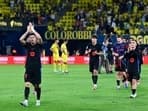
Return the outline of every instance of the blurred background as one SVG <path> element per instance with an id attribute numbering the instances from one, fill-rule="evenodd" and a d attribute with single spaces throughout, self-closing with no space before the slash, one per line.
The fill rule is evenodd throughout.
<path id="1" fill-rule="evenodd" d="M 103 42 L 106 38 L 109 38 L 113 45 L 116 43 L 116 36 L 122 36 L 126 41 L 131 37 L 135 38 L 143 47 L 144 54 L 147 55 L 148 53 L 148 47 L 147 49 L 148 43 L 148 0 L 0 0 L 0 55 L 25 55 L 25 50 L 21 46 L 18 40 L 21 35 L 26 31 L 27 24 L 31 21 L 35 25 L 35 29 L 40 33 L 43 38 L 44 42 L 44 48 L 46 57 L 47 56 L 52 54 L 49 49 L 55 38 L 61 39 L 69 39 L 68 48 L 71 55 L 83 55 L 85 50 L 86 45 L 90 42 L 91 35 L 97 35 L 99 44 Z"/>

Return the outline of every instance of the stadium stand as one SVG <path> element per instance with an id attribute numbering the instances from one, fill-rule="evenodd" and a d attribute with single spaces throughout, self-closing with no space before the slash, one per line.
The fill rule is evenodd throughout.
<path id="1" fill-rule="evenodd" d="M 108 31 L 110 29 L 106 27 L 108 27 L 113 28 L 118 34 L 122 34 L 128 32 L 131 34 L 134 34 L 147 33 L 148 19 L 148 14 L 147 16 L 148 10 L 148 1 L 146 0 L 92 0 L 41 0 L 0 0 L 0 21 L 4 20 L 9 19 L 7 20 L 18 19 L 32 21 L 36 24 L 39 25 L 48 25 L 48 30 L 53 30 L 53 27 L 59 27 L 63 30 L 89 30 L 96 31 L 98 27 L 102 30 L 104 30 Z M 69 8 L 66 8 L 65 7 L 67 7 L 69 4 Z M 67 10 L 63 10 L 64 8 L 66 9 Z"/>
<path id="2" fill-rule="evenodd" d="M 30 21 L 34 23 L 36 27 L 40 31 L 41 35 L 45 37 L 45 34 L 47 34 L 47 40 L 51 40 L 58 35 L 59 33 L 61 40 L 63 36 L 66 38 L 70 32 L 72 36 L 71 39 L 73 40 L 80 39 L 88 40 L 90 35 L 90 32 L 98 36 L 98 41 L 102 43 L 105 37 L 111 37 L 114 44 L 116 42 L 116 38 L 117 34 L 122 36 L 128 39 L 132 34 L 137 40 L 139 36 L 144 37 L 143 43 L 147 43 L 148 27 L 148 0 L 0 0 L 0 35 L 2 39 L 1 42 L 2 46 L 0 46 L 5 48 L 6 44 L 12 46 L 17 44 L 12 44 L 9 38 L 8 31 L 16 31 L 18 33 L 21 33 L 28 23 Z M 70 50 L 79 50 L 79 45 L 78 47 Z M 60 36 L 59 32 L 64 32 Z M 79 36 L 77 37 L 73 34 L 78 34 Z M 83 35 L 86 30 L 85 37 Z M 82 36 L 78 33 L 81 32 Z M 74 40 L 72 44 L 75 44 Z M 85 49 L 84 40 L 83 42 L 84 46 Z M 14 32 L 14 37 L 16 33 Z M 19 36 L 19 34 L 16 35 Z M 17 47 L 19 46 L 14 46 Z"/>
<path id="3" fill-rule="evenodd" d="M 102 29 L 108 30 L 107 27 L 113 27 L 115 32 L 116 32 L 119 34 L 123 34 L 127 32 L 128 32 L 131 34 L 138 34 L 143 33 L 144 30 L 146 34 L 146 28 L 148 23 L 147 18 L 148 15 L 147 14 L 148 7 L 147 6 L 148 2 L 145 0 L 139 1 L 141 0 L 134 0 L 136 1 L 128 0 L 118 0 L 120 1 L 112 0 L 78 0 L 78 2 L 72 4 L 71 10 L 68 10 L 65 14 L 56 24 L 57 25 L 64 26 L 64 30 L 95 30 L 96 27 L 101 26 L 104 28 Z"/>

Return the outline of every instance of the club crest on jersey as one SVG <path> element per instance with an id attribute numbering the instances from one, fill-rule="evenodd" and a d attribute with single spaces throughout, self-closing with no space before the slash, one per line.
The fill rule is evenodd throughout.
<path id="1" fill-rule="evenodd" d="M 35 52 L 32 51 L 29 53 L 31 57 L 34 57 L 35 56 Z"/>
<path id="2" fill-rule="evenodd" d="M 132 63 L 136 60 L 134 58 L 130 58 L 130 63 Z"/>

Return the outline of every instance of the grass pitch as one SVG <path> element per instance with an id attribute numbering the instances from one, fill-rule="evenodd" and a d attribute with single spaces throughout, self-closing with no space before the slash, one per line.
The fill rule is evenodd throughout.
<path id="1" fill-rule="evenodd" d="M 0 65 L 0 111 L 148 111 L 148 83 L 148 66 L 145 64 L 142 68 L 142 76 L 141 83 L 138 87 L 138 94 L 137 98 L 133 99 L 129 99 L 130 93 L 130 88 L 125 89 L 123 86 L 119 91 L 116 88 L 115 74 L 101 74 L 99 77 L 99 86 L 97 90 L 92 90 L 92 85 L 90 72 L 89 74 L 87 65 L 70 65 L 69 67 L 70 73 L 68 74 L 52 73 L 52 65 L 44 65 L 42 69 L 42 87 L 41 106 L 37 107 L 35 105 L 35 97 L 32 93 L 33 87 L 30 94 L 29 105 L 28 107 L 23 107 L 19 105 L 19 102 L 23 100 L 24 80 L 23 82 L 24 65 Z"/>

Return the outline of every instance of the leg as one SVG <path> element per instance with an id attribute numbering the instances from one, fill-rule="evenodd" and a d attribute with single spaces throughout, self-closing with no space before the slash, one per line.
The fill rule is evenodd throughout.
<path id="1" fill-rule="evenodd" d="M 95 69 L 94 69 L 92 74 L 93 86 L 94 91 L 97 87 L 98 77 L 98 71 Z"/>
<path id="2" fill-rule="evenodd" d="M 59 72 L 61 72 L 61 70 L 62 64 L 60 58 L 57 63 Z"/>
<path id="3" fill-rule="evenodd" d="M 68 67 L 67 62 L 63 62 L 62 65 L 62 72 L 64 73 L 68 73 Z"/>
<path id="4" fill-rule="evenodd" d="M 68 66 L 67 62 L 64 62 L 65 68 L 65 73 L 68 73 Z"/>
<path id="5" fill-rule="evenodd" d="M 57 61 L 53 61 L 53 66 L 54 72 L 57 72 Z"/>
<path id="6" fill-rule="evenodd" d="M 30 82 L 25 82 L 24 97 L 24 101 L 20 103 L 21 105 L 27 107 L 28 105 L 28 101 L 30 90 L 30 84 L 31 86 Z"/>
<path id="7" fill-rule="evenodd" d="M 24 96 L 25 100 L 28 100 L 29 95 L 30 91 L 30 87 L 31 83 L 30 82 L 26 82 L 25 85 Z"/>
<path id="8" fill-rule="evenodd" d="M 109 73 L 110 69 L 109 71 L 109 60 L 107 58 L 105 61 L 105 65 L 106 73 Z"/>
<path id="9" fill-rule="evenodd" d="M 136 93 L 137 85 L 137 80 L 136 79 L 132 79 L 131 84 L 131 89 L 132 93 L 130 97 L 130 98 L 134 98 L 138 95 Z"/>
<path id="10" fill-rule="evenodd" d="M 36 106 L 40 106 L 40 102 L 41 92 L 41 88 L 39 84 L 35 84 L 34 87 L 37 94 L 36 93 L 37 98 L 36 96 L 37 100 L 36 101 Z"/>
<path id="11" fill-rule="evenodd" d="M 117 88 L 118 90 L 120 87 L 120 82 L 122 77 L 122 73 L 119 71 L 118 70 L 116 78 Z"/>
<path id="12" fill-rule="evenodd" d="M 123 76 L 122 82 L 124 83 L 124 87 L 127 88 L 128 88 L 128 78 L 126 72 L 122 72 Z"/>

